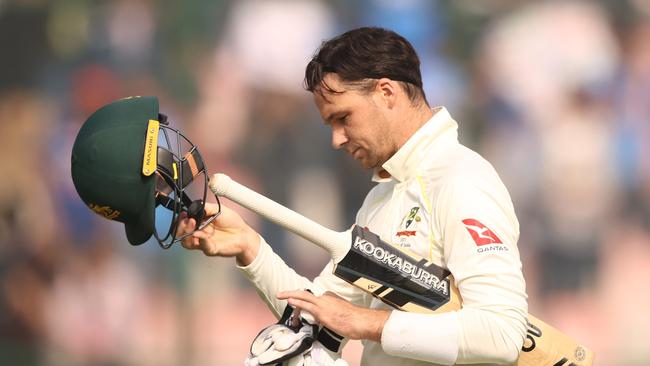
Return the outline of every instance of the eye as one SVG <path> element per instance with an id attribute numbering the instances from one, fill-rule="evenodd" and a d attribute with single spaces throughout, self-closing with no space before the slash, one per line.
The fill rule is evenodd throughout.
<path id="1" fill-rule="evenodd" d="M 338 119 L 341 123 L 345 123 L 348 120 L 349 114 L 345 114 L 338 118 Z"/>

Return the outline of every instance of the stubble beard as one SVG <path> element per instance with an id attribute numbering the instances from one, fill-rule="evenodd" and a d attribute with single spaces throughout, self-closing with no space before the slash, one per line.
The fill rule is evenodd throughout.
<path id="1" fill-rule="evenodd" d="M 365 156 L 359 161 L 364 169 L 370 169 L 381 168 L 384 163 L 393 156 L 396 151 L 387 151 L 383 153 L 376 150 L 374 154 L 364 149 Z M 387 141 L 385 140 L 378 144 L 378 146 L 389 146 Z"/>
<path id="2" fill-rule="evenodd" d="M 371 117 L 385 128 L 380 129 L 376 135 L 377 139 L 373 150 L 372 147 L 363 150 L 365 156 L 360 161 L 360 162 L 364 169 L 372 169 L 379 168 L 397 152 L 397 148 L 394 147 L 394 142 L 391 138 L 390 124 L 384 115 L 378 111 L 375 111 L 375 114 Z"/>

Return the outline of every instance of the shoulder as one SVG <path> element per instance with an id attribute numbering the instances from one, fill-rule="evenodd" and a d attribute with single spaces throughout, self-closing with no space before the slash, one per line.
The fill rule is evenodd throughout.
<path id="1" fill-rule="evenodd" d="M 421 165 L 420 176 L 425 179 L 430 187 L 431 195 L 446 188 L 461 186 L 472 186 L 476 187 L 483 186 L 487 188 L 499 189 L 504 188 L 501 179 L 491 163 L 478 153 L 461 144 L 456 144 L 448 148 L 431 154 L 425 158 Z"/>
<path id="2" fill-rule="evenodd" d="M 495 169 L 486 159 L 476 152 L 460 144 L 446 149 L 437 156 L 431 156 L 429 161 L 423 164 L 422 175 L 427 195 L 433 204 L 433 210 L 442 215 L 442 211 L 447 211 L 460 204 L 470 206 L 496 204 L 510 210 L 512 205 L 509 193 Z"/>
<path id="3" fill-rule="evenodd" d="M 475 151 L 461 144 L 457 144 L 443 152 L 440 161 L 437 162 L 444 173 L 445 177 L 451 180 L 467 178 L 493 178 L 498 177 L 498 175 L 490 162 L 485 159 L 485 158 Z"/>

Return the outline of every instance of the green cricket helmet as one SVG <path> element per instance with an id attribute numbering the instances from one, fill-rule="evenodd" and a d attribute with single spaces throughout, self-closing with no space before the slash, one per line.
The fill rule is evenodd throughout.
<path id="1" fill-rule="evenodd" d="M 188 235 L 176 236 L 176 221 L 183 212 L 200 223 L 199 230 L 214 219 L 216 215 L 203 222 L 208 179 L 203 160 L 197 148 L 180 131 L 169 126 L 165 115 L 159 113 L 159 105 L 157 97 L 131 97 L 116 101 L 104 106 L 92 114 L 82 126 L 73 145 L 71 163 L 72 179 L 80 197 L 92 211 L 108 219 L 124 223 L 127 239 L 133 245 L 143 244 L 153 235 L 163 248 L 168 248 Z M 190 200 L 190 185 L 193 181 L 202 182 L 194 186 L 193 194 L 203 195 L 201 199 Z"/>

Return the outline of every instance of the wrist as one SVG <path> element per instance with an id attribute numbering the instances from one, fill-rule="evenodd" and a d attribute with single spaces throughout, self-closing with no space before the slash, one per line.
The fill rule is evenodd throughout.
<path id="1" fill-rule="evenodd" d="M 367 322 L 367 334 L 362 338 L 380 343 L 383 330 L 385 324 L 390 316 L 391 312 L 390 310 L 377 310 L 373 309 L 369 311 L 369 318 Z"/>
<path id="2" fill-rule="evenodd" d="M 260 239 L 259 234 L 252 230 L 250 230 L 243 234 L 242 243 L 242 251 L 236 257 L 236 261 L 238 266 L 244 267 L 250 265 L 254 261 L 257 256 L 259 252 L 260 244 Z"/>

